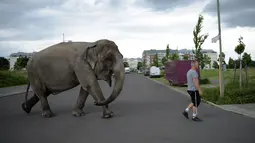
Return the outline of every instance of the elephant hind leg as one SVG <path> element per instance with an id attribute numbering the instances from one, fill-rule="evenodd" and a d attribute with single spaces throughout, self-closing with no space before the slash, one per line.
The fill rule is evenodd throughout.
<path id="1" fill-rule="evenodd" d="M 49 105 L 47 98 L 49 96 L 49 92 L 48 94 L 45 90 L 41 90 L 36 88 L 34 90 L 36 95 L 37 95 L 41 103 L 42 116 L 48 118 L 55 116 L 54 112 L 53 114 L 52 112 Z"/>
<path id="2" fill-rule="evenodd" d="M 29 114 L 31 111 L 31 110 L 35 104 L 39 101 L 39 99 L 35 93 L 26 103 L 24 101 L 22 104 L 22 108 L 25 112 Z"/>

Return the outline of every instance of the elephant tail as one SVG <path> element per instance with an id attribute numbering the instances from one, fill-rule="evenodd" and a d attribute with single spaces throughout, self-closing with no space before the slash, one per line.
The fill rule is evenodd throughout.
<path id="1" fill-rule="evenodd" d="M 25 105 L 24 103 L 25 107 L 26 109 L 27 107 L 27 101 L 28 93 L 30 86 L 30 82 L 28 80 L 28 83 L 25 96 Z"/>

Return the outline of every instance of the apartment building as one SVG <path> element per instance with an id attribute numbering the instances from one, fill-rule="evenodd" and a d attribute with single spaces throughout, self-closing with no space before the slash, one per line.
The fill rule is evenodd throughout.
<path id="1" fill-rule="evenodd" d="M 142 59 L 140 58 L 124 58 L 123 61 L 128 63 L 131 70 L 132 69 L 137 69 L 137 66 L 138 62 L 142 62 Z"/>
<path id="2" fill-rule="evenodd" d="M 142 54 L 142 60 L 145 64 L 147 68 L 148 67 L 153 64 L 154 58 L 155 60 L 155 56 L 157 53 L 158 57 L 158 62 L 161 63 L 162 59 L 162 58 L 166 56 L 166 50 L 160 50 L 153 49 L 149 50 L 144 50 Z M 170 48 L 169 55 L 171 55 L 176 52 L 178 51 L 176 50 L 171 50 Z"/>
<path id="3" fill-rule="evenodd" d="M 217 63 L 218 56 L 217 52 L 210 49 L 205 49 L 200 51 L 202 52 L 202 53 L 207 55 L 207 56 L 211 58 L 211 63 L 207 65 L 206 64 L 204 69 L 213 69 L 212 65 L 213 67 L 213 62 L 216 61 Z"/>
<path id="4" fill-rule="evenodd" d="M 33 56 L 34 54 L 35 53 L 37 52 L 30 53 L 20 52 L 18 52 L 16 53 L 9 54 L 11 55 L 8 57 L 10 63 L 10 67 L 9 70 L 13 70 L 14 68 L 14 66 L 16 62 L 19 57 L 25 57 L 25 56 L 29 58 Z"/>
<path id="5" fill-rule="evenodd" d="M 142 58 L 142 62 L 143 60 L 148 68 L 153 63 L 155 56 L 156 52 L 158 55 L 158 59 L 160 64 L 161 63 L 163 56 L 164 58 L 166 54 L 166 50 L 160 50 L 150 49 L 152 50 L 147 50 L 143 51 Z M 171 55 L 176 52 L 178 53 L 180 60 L 184 60 L 184 57 L 187 56 L 188 58 L 188 60 L 193 60 L 195 59 L 195 55 L 191 49 L 187 49 L 173 50 L 170 49 L 169 55 Z M 210 49 L 205 49 L 201 50 L 202 53 L 208 55 L 211 59 L 211 63 L 207 65 L 205 65 L 205 69 L 212 69 L 213 62 L 216 61 L 218 57 L 217 52 L 214 51 Z"/>

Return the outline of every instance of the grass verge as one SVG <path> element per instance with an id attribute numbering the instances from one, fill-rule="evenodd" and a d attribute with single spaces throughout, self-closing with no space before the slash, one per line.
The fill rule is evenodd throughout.
<path id="1" fill-rule="evenodd" d="M 14 86 L 27 84 L 27 76 L 26 71 L 0 71 L 0 88 L 5 87 L 7 87 Z"/>
<path id="2" fill-rule="evenodd" d="M 219 78 L 219 70 L 217 69 L 212 69 L 208 70 L 202 70 L 200 71 L 202 79 L 203 78 L 205 77 L 210 79 L 211 80 L 218 80 Z M 234 79 L 234 69 L 227 69 L 224 73 L 224 78 L 225 80 L 230 79 L 232 79 L 230 80 Z M 255 68 L 248 68 L 248 76 L 251 77 L 255 77 Z M 237 81 L 239 79 L 239 75 L 240 71 L 239 69 L 236 69 L 236 77 Z M 244 80 L 245 77 L 245 69 L 242 69 L 242 76 Z"/>
<path id="3" fill-rule="evenodd" d="M 220 105 L 225 104 L 240 104 L 255 103 L 255 87 L 254 89 L 255 84 L 255 80 L 250 80 L 250 81 L 247 88 L 245 86 L 243 81 L 243 88 L 241 89 L 239 89 L 239 82 L 231 82 L 227 84 L 226 84 L 225 88 L 224 97 L 220 97 L 220 92 L 219 87 L 212 84 L 201 84 L 201 89 L 202 87 L 203 93 L 202 98 L 207 101 Z M 159 78 L 153 78 L 151 79 L 156 80 L 170 86 L 170 85 L 168 81 L 163 77 Z M 182 91 L 186 92 L 187 88 L 187 86 L 171 86 L 171 87 L 176 89 Z"/>

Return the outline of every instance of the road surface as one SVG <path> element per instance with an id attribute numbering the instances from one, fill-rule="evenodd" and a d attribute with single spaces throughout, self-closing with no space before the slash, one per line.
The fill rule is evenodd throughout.
<path id="1" fill-rule="evenodd" d="M 255 120 L 251 118 L 225 111 L 203 103 L 198 110 L 200 117 L 205 121 L 201 122 L 195 122 L 191 120 L 187 120 L 181 113 L 185 108 L 189 102 L 189 98 L 184 95 L 152 81 L 146 78 L 142 75 L 134 74 L 127 74 L 125 84 L 122 93 L 118 99 L 110 105 L 111 110 L 115 113 L 115 117 L 108 119 L 101 119 L 102 112 L 101 108 L 93 105 L 92 97 L 89 97 L 84 109 L 87 115 L 80 117 L 72 117 L 71 112 L 72 108 L 76 101 L 78 95 L 79 87 L 55 96 L 49 96 L 49 102 L 52 110 L 57 116 L 48 119 L 41 117 L 40 104 L 37 104 L 29 115 L 25 114 L 21 109 L 21 104 L 25 98 L 23 94 L 0 98 L 0 143 L 95 143 L 171 143 L 255 143 Z M 99 82 L 106 96 L 108 96 L 113 88 L 109 88 L 105 82 Z"/>

